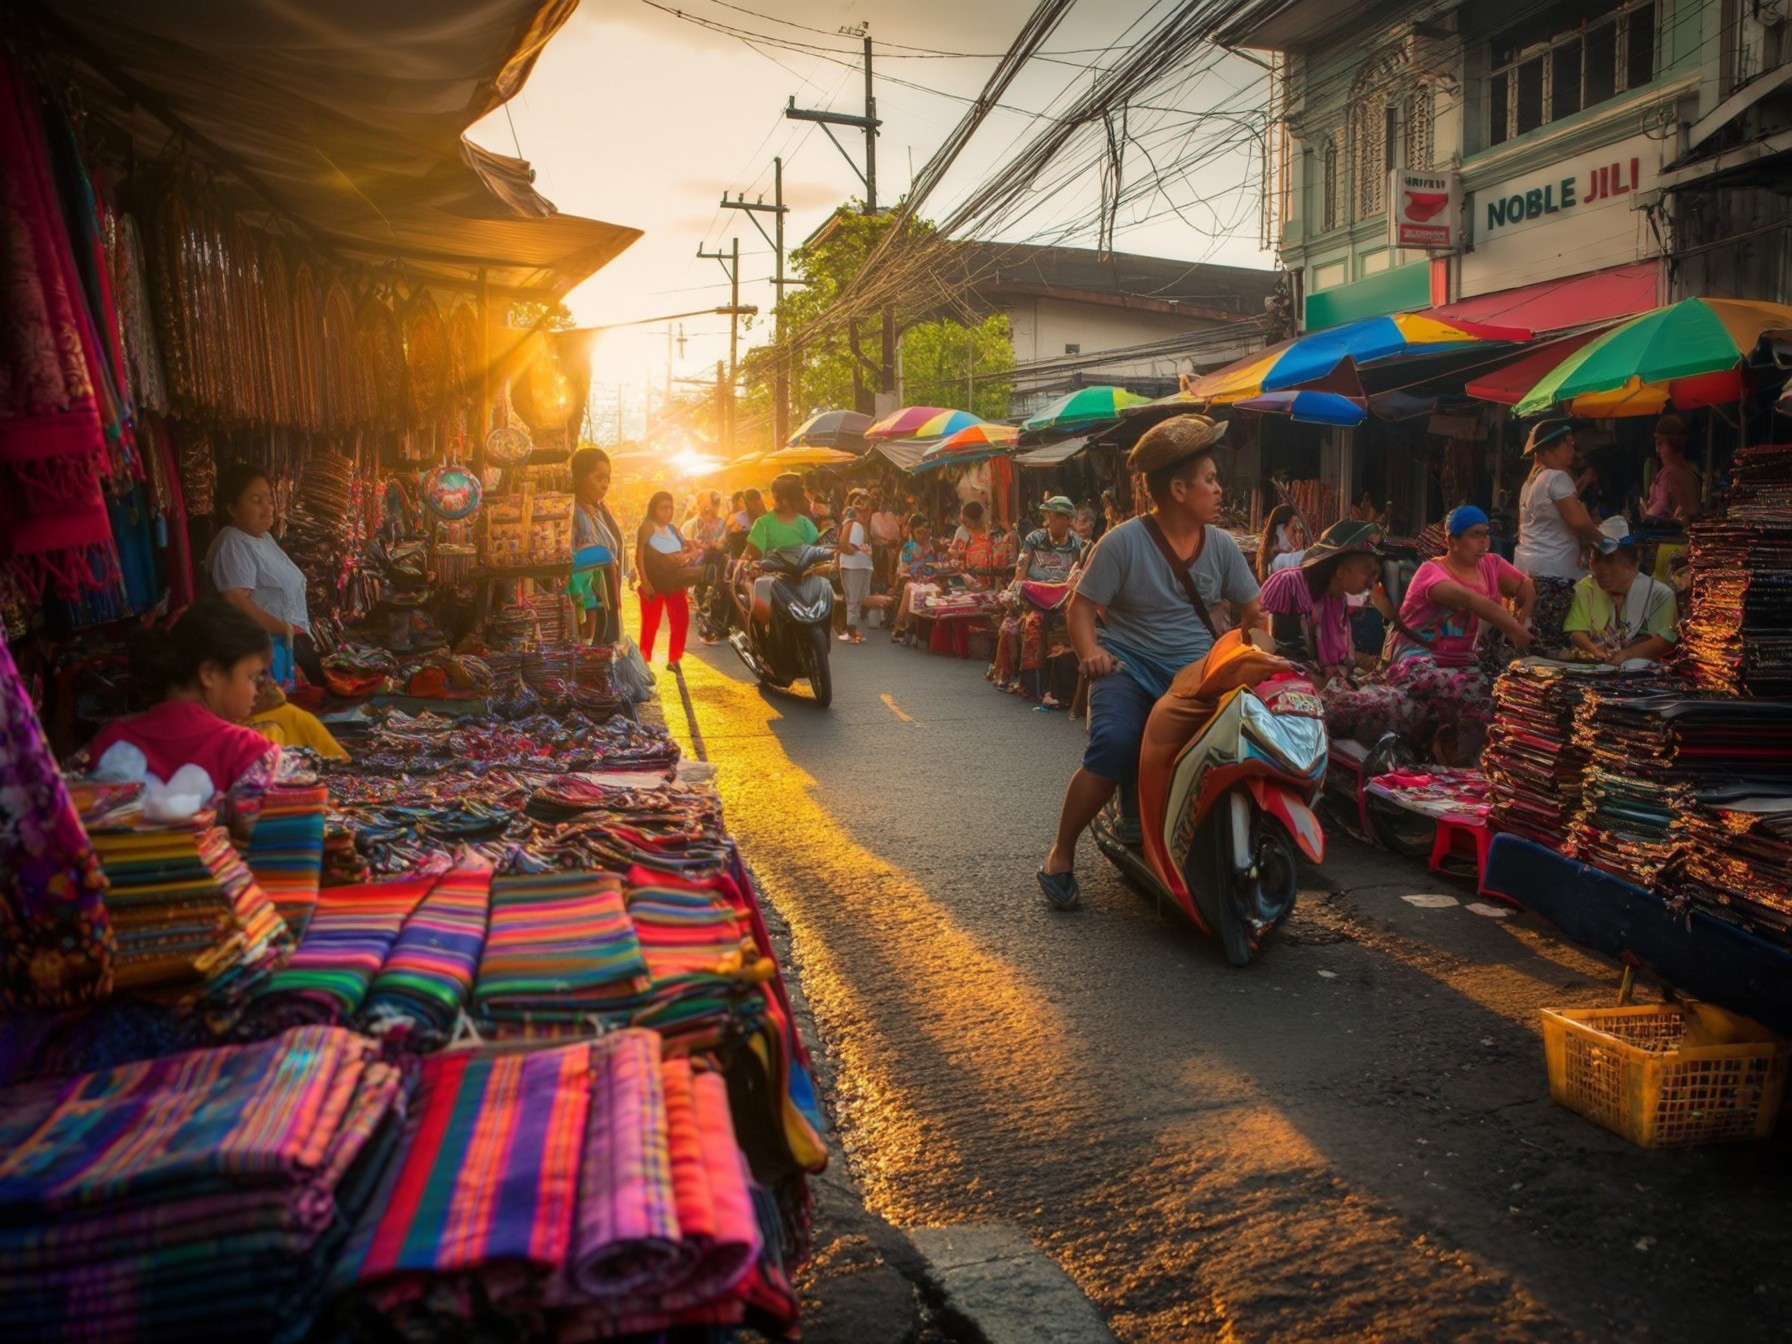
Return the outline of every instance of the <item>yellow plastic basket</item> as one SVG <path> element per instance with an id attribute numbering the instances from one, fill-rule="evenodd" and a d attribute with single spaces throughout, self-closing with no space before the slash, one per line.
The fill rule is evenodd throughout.
<path id="1" fill-rule="evenodd" d="M 1541 1015 L 1551 1098 L 1645 1148 L 1673 1148 L 1713 1142 L 1761 1139 L 1771 1135 L 1786 1081 L 1792 1046 L 1752 1021 L 1706 1004 L 1543 1010 Z"/>

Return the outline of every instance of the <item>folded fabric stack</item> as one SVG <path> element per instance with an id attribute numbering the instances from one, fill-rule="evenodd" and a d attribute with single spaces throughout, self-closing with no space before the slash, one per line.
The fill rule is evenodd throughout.
<path id="1" fill-rule="evenodd" d="M 434 1049 L 449 1040 L 468 1005 L 485 944 L 490 908 L 492 873 L 488 866 L 460 866 L 440 878 L 408 918 L 367 995 L 362 1017 L 367 1026 L 387 1037 L 396 1032 L 421 1049 Z"/>
<path id="2" fill-rule="evenodd" d="M 1496 680 L 1492 692 L 1495 710 L 1481 764 L 1491 787 L 1491 819 L 1497 830 L 1515 833 L 1562 850 L 1581 805 L 1582 786 L 1590 751 L 1574 741 L 1573 729 L 1585 691 L 1594 686 L 1609 693 L 1620 690 L 1633 695 L 1676 683 L 1664 669 L 1640 676 L 1597 665 L 1561 664 L 1538 659 L 1517 660 Z"/>
<path id="3" fill-rule="evenodd" d="M 1590 756 L 1583 787 L 1583 804 L 1572 833 L 1573 852 L 1579 858 L 1636 885 L 1652 889 L 1687 846 L 1686 818 L 1699 789 L 1727 784 L 1792 785 L 1792 703 L 1700 697 L 1669 693 L 1639 696 L 1590 689 L 1584 698 L 1573 741 Z"/>
<path id="4" fill-rule="evenodd" d="M 118 945 L 115 975 L 116 989 L 150 995 L 190 1008 L 204 1003 L 209 1011 L 229 1012 L 245 1000 L 291 945 L 291 939 L 275 907 L 232 846 L 228 834 L 202 814 L 195 826 L 95 829 L 90 836 L 111 888 L 106 899 Z"/>
<path id="5" fill-rule="evenodd" d="M 1792 788 L 1762 795 L 1734 789 L 1703 794 L 1686 820 L 1687 850 L 1676 888 L 1677 897 L 1785 947 L 1792 947 Z"/>
<path id="6" fill-rule="evenodd" d="M 170 1338 L 289 1342 L 302 1340 L 315 1322 L 329 1269 L 402 1133 L 403 1099 L 399 1071 L 377 1059 L 373 1044 L 344 1030 L 308 1027 L 256 1045 L 203 1050 L 80 1076 L 28 1083 L 0 1091 L 0 1333 L 11 1339 L 80 1339 L 100 1342 Z"/>
<path id="7" fill-rule="evenodd" d="M 295 938 L 302 935 L 318 896 L 323 862 L 324 820 L 328 805 L 328 791 L 322 784 L 297 787 L 283 786 L 270 789 L 262 799 L 246 855 L 248 865 Z"/>
<path id="8" fill-rule="evenodd" d="M 643 1001 L 650 984 L 639 941 L 624 906 L 621 879 L 609 873 L 579 872 L 499 877 L 492 884 L 490 925 L 474 991 L 474 1016 L 492 1023 L 580 1023 L 606 1015 L 625 1014 Z"/>
<path id="9" fill-rule="evenodd" d="M 647 879 L 650 885 L 631 885 L 626 902 L 652 978 L 651 1002 L 635 1012 L 631 1022 L 660 1032 L 670 1050 L 711 1049 L 731 1038 L 739 1040 L 757 1028 L 767 1003 L 761 987 L 776 974 L 772 961 L 759 955 L 735 910 L 716 892 L 636 869 L 630 883 Z"/>
<path id="10" fill-rule="evenodd" d="M 333 1024 L 349 1022 L 358 1013 L 407 920 L 435 883 L 434 875 L 383 883 L 329 888 L 322 892 L 305 934 L 285 966 L 267 979 L 246 1014 L 240 1030 L 247 1035 L 263 1035 L 299 1024 Z"/>
<path id="11" fill-rule="evenodd" d="M 1694 523 L 1689 530 L 1691 601 L 1683 645 L 1688 668 L 1701 685 L 1720 691 L 1761 696 L 1792 695 L 1792 444 L 1745 447 L 1735 454 L 1723 514 Z"/>
<path id="12" fill-rule="evenodd" d="M 661 1060 L 659 1039 L 650 1032 L 622 1030 L 598 1041 L 539 1051 L 453 1051 L 425 1060 L 401 1151 L 369 1212 L 355 1229 L 330 1284 L 351 1317 L 377 1315 L 384 1329 L 412 1338 L 600 1338 L 685 1327 L 739 1325 L 746 1315 L 744 1287 L 765 1247 L 749 1176 L 735 1137 L 723 1080 L 682 1060 Z"/>

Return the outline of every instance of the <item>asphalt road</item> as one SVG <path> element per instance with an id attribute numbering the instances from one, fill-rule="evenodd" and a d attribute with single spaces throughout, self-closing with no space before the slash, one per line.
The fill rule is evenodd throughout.
<path id="1" fill-rule="evenodd" d="M 1611 1002 L 1615 968 L 1555 939 L 1530 918 L 1474 914 L 1470 890 L 1335 834 L 1325 868 L 1304 873 L 1302 903 L 1285 937 L 1257 966 L 1241 971 L 1115 876 L 1087 840 L 1079 861 L 1085 908 L 1068 916 L 1049 909 L 1032 880 L 1081 745 L 1081 726 L 993 690 L 978 666 L 893 647 L 877 632 L 865 647 L 836 646 L 834 707 L 758 689 L 726 646 L 687 653 L 685 675 L 731 823 L 791 935 L 796 969 L 829 1053 L 830 1106 L 868 1204 L 900 1226 L 986 1220 L 1014 1223 L 1063 1266 L 1125 1341 L 1546 1340 L 1783 1340 L 1792 1311 L 1792 1141 L 1671 1153 L 1643 1152 L 1549 1101 L 1536 1010 Z M 668 720 L 683 730 L 674 683 L 666 677 Z M 1455 896 L 1456 904 L 1409 903 L 1412 895 Z M 867 1321 L 863 1344 L 888 1337 Z"/>

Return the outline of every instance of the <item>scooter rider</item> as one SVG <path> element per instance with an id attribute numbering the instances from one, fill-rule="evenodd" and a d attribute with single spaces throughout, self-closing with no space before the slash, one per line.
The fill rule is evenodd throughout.
<path id="1" fill-rule="evenodd" d="M 1055 841 L 1036 877 L 1056 908 L 1072 909 L 1080 897 L 1074 871 L 1077 840 L 1120 786 L 1127 827 L 1136 833 L 1137 809 L 1134 785 L 1145 724 L 1157 699 L 1164 694 L 1178 671 L 1207 654 L 1216 638 L 1207 608 L 1225 599 L 1238 611 L 1239 624 L 1249 630 L 1259 620 L 1258 584 L 1232 536 L 1212 524 L 1220 514 L 1222 489 L 1213 454 L 1227 427 L 1198 414 L 1169 419 L 1148 430 L 1133 448 L 1128 465 L 1145 476 L 1154 506 L 1150 513 L 1114 526 L 1096 542 L 1068 607 L 1067 624 L 1081 673 L 1089 679 L 1088 746 L 1065 794 Z M 1174 555 L 1181 574 L 1174 570 L 1164 548 Z"/>

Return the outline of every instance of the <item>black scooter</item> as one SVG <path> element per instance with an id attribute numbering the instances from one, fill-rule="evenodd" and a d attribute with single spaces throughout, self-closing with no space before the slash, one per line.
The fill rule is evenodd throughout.
<path id="1" fill-rule="evenodd" d="M 737 594 L 746 613 L 744 627 L 729 636 L 730 644 L 763 685 L 786 690 L 796 680 L 807 680 L 817 705 L 826 708 L 832 697 L 830 661 L 835 592 L 823 569 L 834 561 L 834 550 L 821 546 L 799 546 L 770 551 L 761 561 L 762 574 L 748 581 L 747 592 Z"/>

